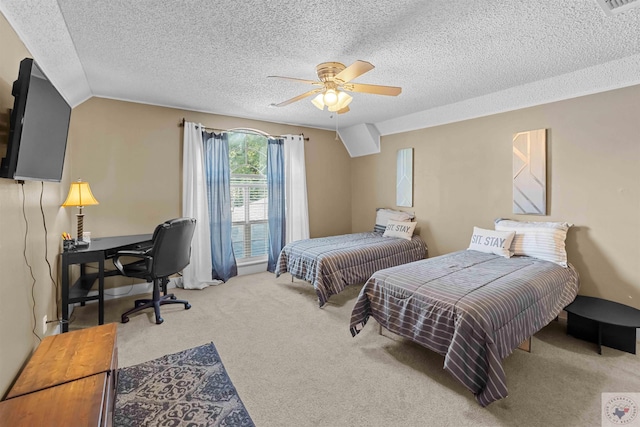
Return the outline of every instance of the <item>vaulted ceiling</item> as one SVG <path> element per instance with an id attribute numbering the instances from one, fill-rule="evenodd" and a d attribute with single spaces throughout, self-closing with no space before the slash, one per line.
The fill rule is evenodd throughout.
<path id="1" fill-rule="evenodd" d="M 73 106 L 95 96 L 324 129 L 363 129 L 384 135 L 521 108 L 640 83 L 640 9 L 629 8 L 618 14 L 609 14 L 598 4 L 609 0 L 446 1 L 424 0 L 306 0 L 253 1 L 157 0 L 57 0 L 0 0 L 0 9 L 40 65 Z M 277 75 L 317 81 L 315 65 L 334 60 L 348 65 L 361 59 L 374 64 L 376 68 L 356 78 L 353 82 L 403 87 L 399 97 L 354 93 L 349 113 L 338 115 L 313 107 L 310 97 L 283 107 L 270 106 L 312 89 L 309 84 L 267 77 Z"/>

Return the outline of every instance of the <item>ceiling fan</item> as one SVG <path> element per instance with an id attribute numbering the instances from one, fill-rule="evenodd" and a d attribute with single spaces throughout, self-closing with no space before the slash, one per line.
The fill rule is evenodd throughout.
<path id="1" fill-rule="evenodd" d="M 399 87 L 354 83 L 350 81 L 375 68 L 372 64 L 365 61 L 357 60 L 346 68 L 344 64 L 337 62 L 327 62 L 317 65 L 316 70 L 319 81 L 315 81 L 281 76 L 268 76 L 272 78 L 277 78 L 310 84 L 318 87 L 288 100 L 272 105 L 278 107 L 282 107 L 316 94 L 311 102 L 318 108 L 324 110 L 325 105 L 329 111 L 341 114 L 349 111 L 349 105 L 353 98 L 345 92 L 356 92 L 380 95 L 397 96 L 403 90 Z"/>

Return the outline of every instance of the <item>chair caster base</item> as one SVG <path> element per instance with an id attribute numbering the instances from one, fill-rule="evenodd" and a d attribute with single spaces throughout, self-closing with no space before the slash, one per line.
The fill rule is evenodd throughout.
<path id="1" fill-rule="evenodd" d="M 179 299 L 173 294 L 165 295 L 161 297 L 159 295 L 159 288 L 155 287 L 152 299 L 142 299 L 136 300 L 132 309 L 122 314 L 121 319 L 122 323 L 127 323 L 129 320 L 129 316 L 142 310 L 153 308 L 154 310 L 156 324 L 162 324 L 165 320 L 161 317 L 160 308 L 161 306 L 167 304 L 183 304 L 186 310 L 190 309 L 191 305 L 188 301 Z M 157 284 L 153 285 L 157 287 Z"/>

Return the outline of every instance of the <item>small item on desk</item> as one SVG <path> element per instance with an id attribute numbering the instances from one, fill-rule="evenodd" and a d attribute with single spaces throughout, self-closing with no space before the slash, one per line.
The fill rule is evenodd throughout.
<path id="1" fill-rule="evenodd" d="M 65 232 L 62 233 L 63 243 L 63 250 L 66 251 L 76 248 L 74 242 L 69 233 Z"/>
<path id="2" fill-rule="evenodd" d="M 82 236 L 82 240 L 85 242 L 86 242 L 90 243 L 91 239 L 91 232 L 83 232 Z"/>

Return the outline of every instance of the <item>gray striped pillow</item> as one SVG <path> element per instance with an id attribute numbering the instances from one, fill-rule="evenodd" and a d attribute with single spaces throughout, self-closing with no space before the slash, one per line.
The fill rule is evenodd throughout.
<path id="1" fill-rule="evenodd" d="M 412 213 L 383 208 L 378 208 L 376 211 L 376 220 L 374 228 L 374 232 L 384 232 L 386 229 L 387 223 L 389 220 L 402 221 L 410 221 L 416 216 Z"/>
<path id="2" fill-rule="evenodd" d="M 517 221 L 502 219 L 497 219 L 495 223 L 495 230 L 500 231 L 515 231 L 515 236 L 512 242 L 510 249 L 515 255 L 520 255 L 529 256 L 548 261 L 567 267 L 567 258 L 565 245 L 565 241 L 568 230 L 573 225 L 565 222 L 541 222 Z"/>

